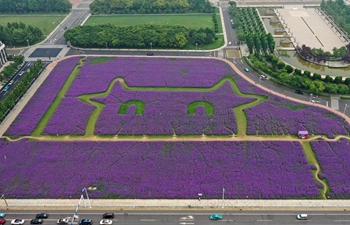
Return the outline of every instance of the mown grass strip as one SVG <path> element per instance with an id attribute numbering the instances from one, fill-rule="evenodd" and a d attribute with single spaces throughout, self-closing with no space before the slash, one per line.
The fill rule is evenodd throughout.
<path id="1" fill-rule="evenodd" d="M 330 190 L 329 187 L 328 183 L 323 179 L 320 179 L 318 175 L 321 173 L 322 173 L 322 171 L 319 164 L 317 160 L 317 158 L 311 146 L 310 141 L 302 141 L 301 144 L 308 162 L 311 165 L 315 165 L 317 169 L 313 169 L 312 172 L 314 177 L 316 181 L 323 185 L 323 189 L 320 189 L 320 194 L 323 199 L 327 199 L 326 196 L 327 192 Z"/>
<path id="2" fill-rule="evenodd" d="M 80 67 L 84 65 L 84 58 L 79 59 L 80 64 L 76 65 L 61 89 L 60 90 L 52 103 L 48 109 L 45 113 L 33 132 L 32 136 L 40 136 L 47 125 L 49 121 L 60 104 L 62 100 L 67 92 L 81 69 Z"/>

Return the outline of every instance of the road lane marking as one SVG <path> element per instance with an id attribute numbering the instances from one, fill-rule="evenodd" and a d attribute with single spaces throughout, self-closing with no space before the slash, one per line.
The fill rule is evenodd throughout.
<path id="1" fill-rule="evenodd" d="M 260 222 L 271 221 L 273 220 L 257 220 L 255 221 Z"/>
<path id="2" fill-rule="evenodd" d="M 140 219 L 141 222 L 152 222 L 156 221 L 156 219 Z"/>
<path id="3" fill-rule="evenodd" d="M 187 222 L 183 222 L 179 224 L 183 225 L 190 224 L 195 224 L 193 223 Z"/>

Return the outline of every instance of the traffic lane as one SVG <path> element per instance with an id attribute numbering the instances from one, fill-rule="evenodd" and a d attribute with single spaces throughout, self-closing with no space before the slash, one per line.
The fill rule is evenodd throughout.
<path id="1" fill-rule="evenodd" d="M 50 37 L 45 43 L 56 44 L 65 44 L 65 40 L 63 36 L 66 29 L 65 28 L 69 29 L 74 27 L 80 24 L 88 15 L 89 14 L 87 10 L 82 12 L 80 11 L 74 11 L 70 14 L 66 20 L 58 25 L 59 27 Z"/>
<path id="2" fill-rule="evenodd" d="M 89 12 L 88 11 L 85 11 L 81 12 L 73 12 L 74 16 L 71 19 L 67 20 L 67 22 L 63 28 L 63 30 L 62 31 L 61 29 L 60 36 L 56 37 L 56 44 L 66 44 L 66 41 L 64 37 L 64 34 L 66 30 L 64 28 L 67 27 L 67 30 L 75 27 L 81 24 L 89 14 Z"/>
<path id="3" fill-rule="evenodd" d="M 126 213 L 116 213 L 115 217 L 113 221 L 119 224 L 127 224 L 131 225 L 142 224 L 204 224 L 220 223 L 247 224 L 313 224 L 336 224 L 350 222 L 348 214 L 332 214 L 330 215 L 326 213 L 308 213 L 308 220 L 304 221 L 297 220 L 296 217 L 297 213 L 274 214 L 273 212 L 269 214 L 259 213 L 227 213 L 229 212 L 222 213 L 223 217 L 222 221 L 210 221 L 209 218 L 210 213 L 204 213 L 208 215 L 194 215 L 198 213 L 187 212 L 179 213 L 181 215 L 165 215 L 168 213 L 164 211 L 163 215 L 148 213 L 149 214 L 141 213 Z M 102 213 L 97 214 L 95 213 L 78 213 L 80 220 L 84 218 L 91 218 L 96 224 L 102 219 Z M 44 219 L 44 224 L 53 224 L 60 218 L 67 217 L 67 213 L 55 214 L 48 212 L 50 215 L 48 219 Z M 8 213 L 6 217 L 9 221 L 16 218 L 21 218 L 29 221 L 35 217 L 36 213 L 25 214 L 17 217 L 12 217 L 11 213 Z"/>
<path id="4" fill-rule="evenodd" d="M 234 30 L 232 28 L 231 16 L 228 12 L 229 8 L 222 8 L 226 10 L 224 12 L 223 10 L 224 25 L 225 27 L 227 40 L 228 42 L 232 42 L 233 44 L 237 42 L 236 36 Z"/>

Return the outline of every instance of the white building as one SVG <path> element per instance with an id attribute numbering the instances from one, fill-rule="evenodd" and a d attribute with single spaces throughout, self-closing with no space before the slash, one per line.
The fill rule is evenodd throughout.
<path id="1" fill-rule="evenodd" d="M 0 41 L 0 67 L 8 61 L 7 58 L 7 54 L 5 48 L 5 44 Z"/>

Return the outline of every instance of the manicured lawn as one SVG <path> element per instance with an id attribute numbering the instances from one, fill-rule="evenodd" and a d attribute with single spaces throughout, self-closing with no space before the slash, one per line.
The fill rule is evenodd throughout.
<path id="1" fill-rule="evenodd" d="M 46 35 L 50 34 L 53 29 L 66 17 L 66 14 L 55 14 L 45 15 L 32 14 L 28 15 L 0 15 L 0 23 L 1 25 L 5 25 L 9 22 L 22 22 L 26 24 L 26 25 L 30 25 L 35 26 L 41 29 L 44 35 Z"/>
<path id="2" fill-rule="evenodd" d="M 85 24 L 90 25 L 106 24 L 108 23 L 113 24 L 119 26 L 128 25 L 130 26 L 151 23 L 162 25 L 174 25 L 176 24 L 183 25 L 190 28 L 197 28 L 204 27 L 202 28 L 208 27 L 213 29 L 214 27 L 212 18 L 212 14 L 197 14 L 185 15 L 182 14 L 178 15 L 131 15 L 109 16 L 91 16 Z M 218 22 L 220 23 L 219 27 L 221 27 L 221 21 L 218 17 Z"/>

